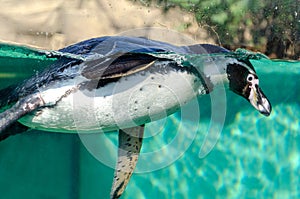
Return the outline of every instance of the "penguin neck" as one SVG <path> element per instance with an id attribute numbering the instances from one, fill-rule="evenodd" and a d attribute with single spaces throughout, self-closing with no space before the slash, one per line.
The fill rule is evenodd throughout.
<path id="1" fill-rule="evenodd" d="M 229 63 L 232 63 L 236 61 L 232 58 L 229 58 L 224 55 L 220 55 L 212 57 L 204 62 L 203 67 L 203 74 L 204 74 L 207 81 L 212 85 L 213 89 L 214 89 L 221 86 L 225 86 L 225 88 L 228 88 L 229 86 L 229 81 L 227 71 L 227 67 Z"/>
<path id="2" fill-rule="evenodd" d="M 226 86 L 226 89 L 229 85 L 229 81 L 226 73 L 221 73 L 223 74 L 216 74 L 209 76 L 209 79 L 212 84 L 213 84 L 214 88 L 222 85 Z"/>

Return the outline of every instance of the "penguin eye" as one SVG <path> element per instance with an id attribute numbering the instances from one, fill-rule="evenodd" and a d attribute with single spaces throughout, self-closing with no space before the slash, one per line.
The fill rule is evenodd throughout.
<path id="1" fill-rule="evenodd" d="M 254 78 L 254 75 L 253 74 L 249 74 L 247 77 L 247 81 L 250 82 L 252 82 Z"/>

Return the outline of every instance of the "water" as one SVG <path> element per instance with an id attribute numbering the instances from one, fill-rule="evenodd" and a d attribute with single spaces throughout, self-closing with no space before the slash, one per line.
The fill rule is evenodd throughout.
<path id="1" fill-rule="evenodd" d="M 211 102 L 210 96 L 199 97 L 200 111 L 200 122 L 196 123 L 192 118 L 182 117 L 183 112 L 174 114 L 166 119 L 147 125 L 146 129 L 141 158 L 137 167 L 137 173 L 133 175 L 122 198 L 172 198 L 176 199 L 189 198 L 201 198 L 205 199 L 218 198 L 279 198 L 300 198 L 299 180 L 300 172 L 300 122 L 300 97 L 299 84 L 300 62 L 274 61 L 264 59 L 252 61 L 260 78 L 260 84 L 273 106 L 273 113 L 268 117 L 264 117 L 256 111 L 243 99 L 230 92 L 226 92 L 226 102 L 227 106 L 226 119 L 220 138 L 211 152 L 203 158 L 199 158 L 199 153 L 210 123 L 210 106 L 203 107 Z M 77 135 L 30 131 L 32 132 L 12 137 L 0 143 L 0 186 L 1 198 L 8 199 L 15 199 L 23 197 L 35 199 L 42 198 L 83 198 L 87 199 L 102 198 L 108 198 L 113 176 L 113 169 L 105 165 L 113 160 L 116 155 L 115 146 L 117 136 L 113 133 L 101 136 L 93 135 L 96 141 L 87 146 L 82 144 Z M 27 59 L 3 56 L 0 63 L 1 87 L 21 80 L 53 61 L 38 56 Z M 145 154 L 158 151 L 147 160 Z M 161 169 L 154 169 L 159 163 L 166 163 Z M 189 105 L 182 110 L 192 112 L 193 108 Z M 151 172 L 142 172 L 145 167 L 155 170 Z M 6 63 L 11 63 L 9 68 L 3 67 Z M 24 60 L 33 64 L 24 65 Z M 99 152 L 91 154 L 87 150 Z"/>
<path id="2" fill-rule="evenodd" d="M 128 187 L 124 198 L 147 198 L 151 196 L 162 198 L 275 198 L 300 198 L 300 192 L 299 188 L 300 160 L 299 156 L 300 148 L 299 120 L 300 114 L 300 93 L 298 87 L 299 81 L 300 63 L 279 61 L 273 62 L 267 60 L 255 61 L 254 65 L 261 80 L 261 86 L 272 103 L 274 112 L 267 118 L 262 116 L 251 108 L 244 99 L 238 98 L 235 94 L 227 93 L 227 118 L 220 139 L 211 153 L 203 159 L 199 159 L 198 155 L 203 139 L 203 133 L 201 129 L 208 129 L 208 124 L 205 115 L 201 118 L 202 122 L 196 138 L 184 155 L 173 164 L 164 169 L 151 173 L 135 175 Z M 209 102 L 209 97 L 203 97 L 198 104 L 205 104 Z M 189 133 L 195 124 L 190 124 L 184 133 Z M 171 116 L 175 124 L 180 123 L 176 116 Z M 149 142 L 144 144 L 144 149 L 148 143 L 153 148 L 157 143 Z M 139 192 L 141 196 L 134 196 Z M 150 187 L 145 188 L 144 183 Z M 176 132 L 175 126 L 172 132 Z"/>

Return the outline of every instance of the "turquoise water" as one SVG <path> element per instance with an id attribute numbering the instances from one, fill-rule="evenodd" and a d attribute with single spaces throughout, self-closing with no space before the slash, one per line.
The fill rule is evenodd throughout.
<path id="1" fill-rule="evenodd" d="M 227 112 L 225 125 L 217 144 L 211 152 L 203 159 L 199 159 L 199 151 L 204 138 L 204 131 L 208 128 L 209 118 L 205 116 L 207 110 L 203 110 L 199 131 L 194 141 L 186 152 L 176 162 L 165 168 L 154 172 L 134 175 L 124 194 L 124 198 L 147 198 L 151 197 L 164 198 L 236 198 L 300 198 L 300 155 L 300 136 L 299 132 L 300 126 L 299 120 L 300 116 L 300 96 L 299 83 L 300 63 L 262 60 L 253 62 L 260 77 L 260 84 L 273 106 L 273 111 L 269 118 L 262 116 L 256 111 L 244 100 L 231 93 L 227 92 Z M 156 148 L 157 142 L 165 142 L 177 133 L 176 126 L 180 122 L 178 114 L 169 118 L 173 123 L 165 127 L 164 135 L 159 134 L 158 137 L 143 144 L 144 150 L 149 147 Z M 180 133 L 188 134 L 196 124 L 186 124 L 185 130 Z M 200 105 L 209 103 L 209 95 L 200 99 Z"/>
<path id="2" fill-rule="evenodd" d="M 216 198 L 279 198 L 300 198 L 300 156 L 300 122 L 300 89 L 300 62 L 292 62 L 261 60 L 257 60 L 253 62 L 261 81 L 259 83 L 273 105 L 273 112 L 269 117 L 265 117 L 260 114 L 245 100 L 230 92 L 226 92 L 226 102 L 227 106 L 226 119 L 223 129 L 217 143 L 209 154 L 203 158 L 199 157 L 200 150 L 210 124 L 210 96 L 205 96 L 198 99 L 200 107 L 200 119 L 198 123 L 187 117 L 182 119 L 183 112 L 174 114 L 166 119 L 147 125 L 142 150 L 142 154 L 135 173 L 132 177 L 122 198 L 138 199 L 147 198 L 172 198 L 176 199 L 189 198 L 209 199 Z M 34 199 L 43 198 L 75 199 L 80 198 L 89 199 L 109 197 L 114 169 L 106 165 L 112 163 L 116 154 L 115 145 L 118 135 L 114 133 L 100 136 L 90 135 L 96 141 L 85 146 L 77 135 L 31 131 L 31 132 L 12 137 L 0 143 L 0 187 L 1 199 L 30 198 Z M 192 112 L 196 109 L 190 104 L 183 108 L 185 112 Z M 143 155 L 157 151 L 156 155 L 148 157 Z"/>

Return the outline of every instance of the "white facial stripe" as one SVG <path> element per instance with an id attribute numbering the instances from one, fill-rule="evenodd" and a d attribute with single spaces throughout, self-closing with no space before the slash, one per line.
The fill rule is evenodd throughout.
<path id="1" fill-rule="evenodd" d="M 254 78 L 253 84 L 255 85 L 259 85 L 259 79 L 257 77 L 255 80 Z"/>
<path id="2" fill-rule="evenodd" d="M 255 71 L 250 67 L 246 64 L 242 62 L 237 60 L 238 59 L 232 58 L 230 59 L 228 59 L 230 64 L 237 64 L 241 65 L 247 69 L 250 73 L 255 74 Z"/>

